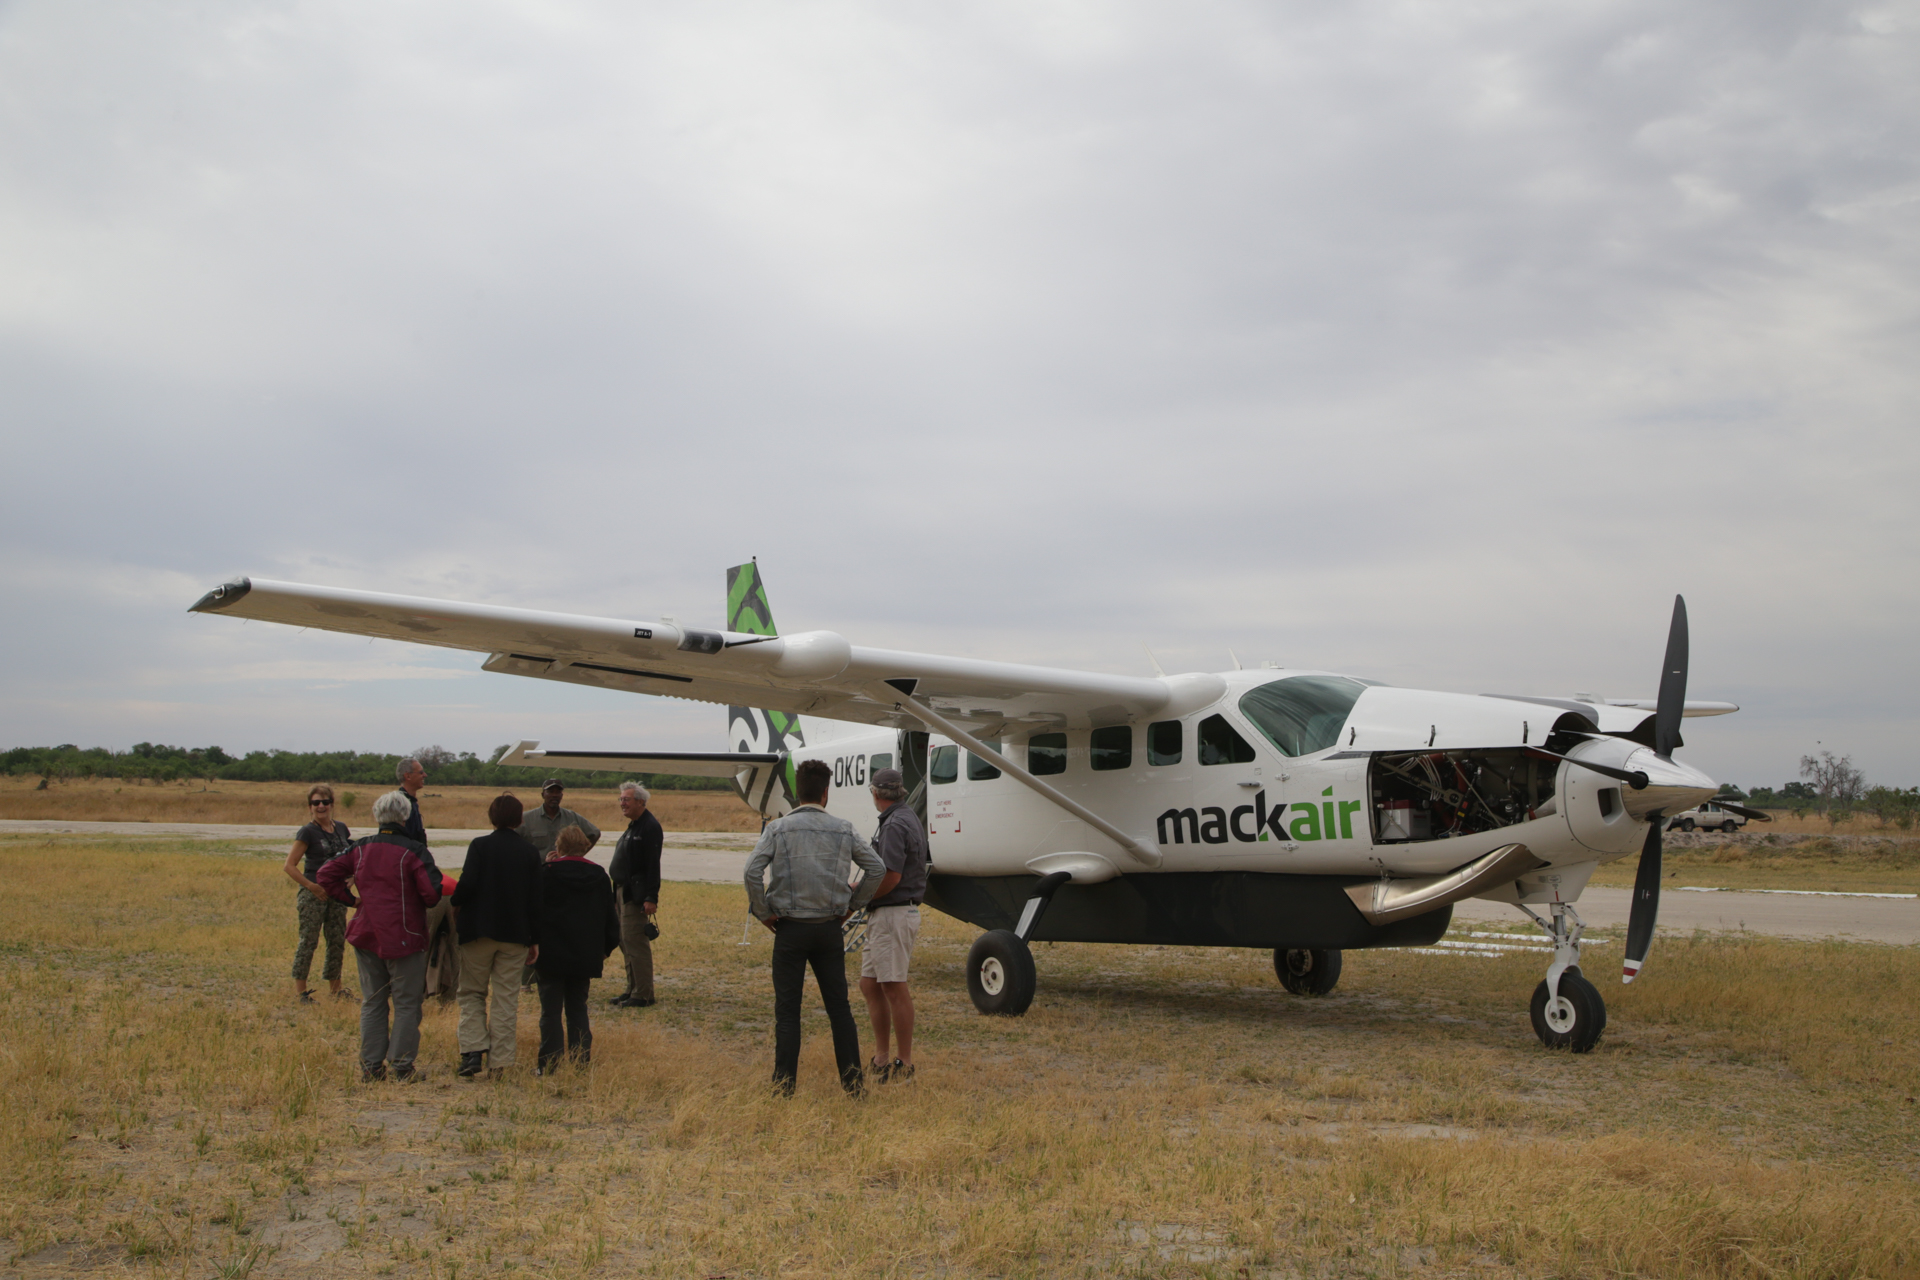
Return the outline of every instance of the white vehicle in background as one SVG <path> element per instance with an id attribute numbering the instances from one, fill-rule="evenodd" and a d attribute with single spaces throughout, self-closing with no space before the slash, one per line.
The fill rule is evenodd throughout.
<path id="1" fill-rule="evenodd" d="M 1722 831 L 1729 834 L 1734 833 L 1746 824 L 1748 818 L 1712 802 L 1705 802 L 1692 809 L 1686 810 L 1671 816 L 1666 829 L 1691 832 L 1697 829 Z"/>

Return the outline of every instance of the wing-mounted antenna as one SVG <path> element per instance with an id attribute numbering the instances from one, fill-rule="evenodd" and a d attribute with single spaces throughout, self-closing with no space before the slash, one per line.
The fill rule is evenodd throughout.
<path id="1" fill-rule="evenodd" d="M 804 746 L 804 735 L 798 715 L 789 712 L 736 705 L 728 706 L 728 745 L 733 751 L 747 753 L 789 754 Z M 729 631 L 770 637 L 778 634 L 756 559 L 727 569 L 726 626 Z M 791 800 L 792 764 L 790 759 L 781 771 Z"/>

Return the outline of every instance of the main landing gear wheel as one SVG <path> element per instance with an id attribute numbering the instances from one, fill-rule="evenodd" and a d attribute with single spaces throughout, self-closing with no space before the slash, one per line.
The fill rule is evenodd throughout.
<path id="1" fill-rule="evenodd" d="M 1532 997 L 1530 1013 L 1533 1026 L 1542 1043 L 1550 1049 L 1568 1049 L 1575 1053 L 1589 1052 L 1598 1041 L 1606 1023 L 1606 1010 L 1599 991 L 1574 968 L 1568 968 L 1560 977 L 1558 997 L 1550 997 L 1548 985 L 1544 980 L 1539 983 Z"/>
<path id="2" fill-rule="evenodd" d="M 1276 949 L 1273 956 L 1275 972 L 1285 989 L 1293 994 L 1305 996 L 1320 996 L 1330 993 L 1337 984 L 1342 969 L 1342 953 L 1337 950 Z"/>
<path id="3" fill-rule="evenodd" d="M 1020 1016 L 1029 1008 L 1035 993 L 1037 982 L 1035 966 L 1029 946 L 1011 930 L 992 930 L 978 938 L 969 952 L 966 973 L 969 994 L 976 1008 L 985 1015 Z"/>

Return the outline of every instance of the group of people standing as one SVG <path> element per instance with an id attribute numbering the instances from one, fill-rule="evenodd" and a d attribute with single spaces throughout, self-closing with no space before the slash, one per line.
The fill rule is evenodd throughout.
<path id="1" fill-rule="evenodd" d="M 286 864 L 287 875 L 299 886 L 300 937 L 292 974 L 299 999 L 312 1000 L 307 977 L 321 936 L 328 942 L 323 976 L 337 998 L 350 998 L 340 983 L 345 943 L 354 946 L 361 987 L 360 1063 L 364 1080 L 420 1078 L 415 1062 L 436 908 L 447 899 L 458 950 L 460 1077 L 502 1074 L 515 1064 L 518 999 L 527 975 L 537 978 L 541 1011 L 537 1073 L 550 1073 L 565 1059 L 590 1061 L 592 1039 L 587 991 L 616 947 L 624 950 L 627 981 L 613 1003 L 627 1008 L 653 1005 L 652 919 L 657 910 L 662 829 L 648 809 L 650 795 L 637 781 L 620 784 L 620 804 L 629 824 L 619 837 L 610 874 L 586 856 L 602 835 L 590 821 L 559 804 L 565 789 L 556 778 L 544 784 L 541 807 L 528 814 L 518 798 L 504 793 L 489 806 L 490 833 L 471 841 L 459 880 L 441 874 L 426 841 L 416 796 L 426 777 L 418 761 L 409 759 L 399 764 L 400 789 L 380 796 L 372 806 L 378 833 L 358 840 L 333 815 L 335 797 L 324 783 L 309 789 L 310 822 L 300 829 Z"/>
<path id="2" fill-rule="evenodd" d="M 447 896 L 458 941 L 459 1076 L 501 1075 L 515 1064 L 518 997 L 528 970 L 537 977 L 541 1010 L 537 1074 L 549 1074 L 564 1060 L 591 1061 L 588 988 L 616 947 L 623 952 L 627 980 L 613 1005 L 640 1009 L 655 1004 L 652 957 L 664 835 L 638 782 L 620 783 L 620 808 L 627 821 L 606 871 L 586 857 L 602 834 L 589 820 L 560 804 L 565 789 L 556 778 L 542 786 L 542 807 L 528 813 L 516 797 L 504 793 L 489 805 L 490 833 L 471 841 L 458 882 L 441 874 L 427 845 L 417 798 L 426 776 L 417 760 L 399 764 L 400 789 L 380 796 L 372 807 L 378 833 L 358 840 L 333 816 L 334 792 L 323 784 L 310 789 L 311 820 L 297 834 L 285 871 L 299 887 L 300 940 L 292 972 L 300 999 L 311 1000 L 307 977 L 322 934 L 328 946 L 323 977 L 339 999 L 344 943 L 354 945 L 361 987 L 361 1066 L 364 1080 L 414 1080 L 434 908 Z M 869 789 L 880 820 L 872 844 L 825 808 L 833 769 L 816 759 L 795 768 L 795 809 L 766 825 L 744 871 L 750 913 L 774 934 L 775 1089 L 791 1097 L 799 1071 L 801 998 L 806 970 L 811 966 L 829 1018 L 839 1080 L 849 1094 L 862 1095 L 868 1082 L 912 1080 L 914 1013 L 908 973 L 930 866 L 925 830 L 909 805 L 900 770 L 875 770 Z M 847 989 L 842 926 L 862 908 L 869 914 L 859 983 L 875 1041 L 875 1058 L 863 1064 Z"/>

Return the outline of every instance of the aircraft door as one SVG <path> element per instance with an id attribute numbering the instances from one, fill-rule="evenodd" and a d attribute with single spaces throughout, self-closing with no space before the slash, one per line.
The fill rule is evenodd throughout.
<path id="1" fill-rule="evenodd" d="M 898 736 L 897 747 L 903 775 L 903 783 L 908 793 L 906 801 L 926 830 L 927 812 L 927 778 L 928 734 L 922 731 L 901 731 Z"/>

